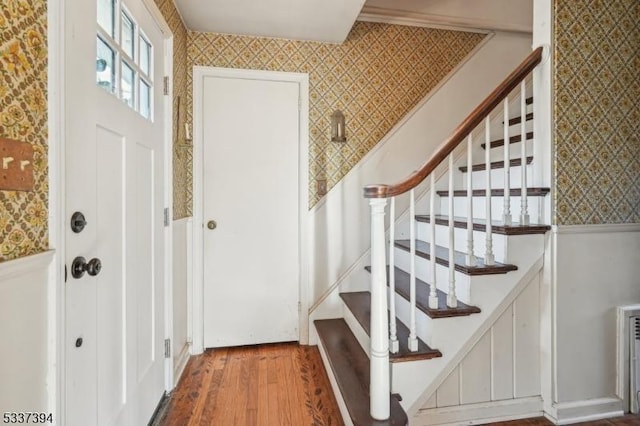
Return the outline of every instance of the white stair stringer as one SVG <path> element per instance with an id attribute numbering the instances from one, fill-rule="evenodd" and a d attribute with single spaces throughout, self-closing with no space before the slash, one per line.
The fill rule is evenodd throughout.
<path id="1" fill-rule="evenodd" d="M 511 251 L 512 261 L 518 266 L 518 270 L 502 275 L 474 276 L 472 285 L 474 290 L 470 303 L 481 308 L 481 313 L 463 317 L 432 319 L 419 311 L 417 317 L 417 335 L 429 345 L 441 351 L 443 356 L 439 358 L 395 364 L 392 373 L 392 391 L 401 394 L 403 399 L 401 403 L 411 419 L 484 334 L 539 272 L 543 266 L 544 235 L 527 235 L 518 237 L 518 244 L 512 244 Z M 408 313 L 402 304 L 398 304 L 397 317 L 406 324 Z"/>

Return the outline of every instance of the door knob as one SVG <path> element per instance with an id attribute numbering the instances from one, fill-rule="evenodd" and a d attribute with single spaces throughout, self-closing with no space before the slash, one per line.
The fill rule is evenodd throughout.
<path id="1" fill-rule="evenodd" d="M 216 229 L 217 225 L 216 221 L 214 220 L 209 220 L 207 223 L 207 228 L 211 230 L 212 230 Z"/>
<path id="2" fill-rule="evenodd" d="M 81 256 L 77 256 L 73 261 L 71 268 L 71 273 L 73 277 L 77 279 L 82 277 L 86 271 L 90 276 L 95 276 L 99 274 L 102 267 L 100 259 L 94 258 L 87 262 L 85 258 Z"/>

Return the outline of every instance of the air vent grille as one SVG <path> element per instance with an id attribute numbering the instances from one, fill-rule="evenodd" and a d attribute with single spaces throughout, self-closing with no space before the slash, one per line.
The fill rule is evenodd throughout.
<path id="1" fill-rule="evenodd" d="M 634 323 L 635 325 L 634 330 L 635 340 L 640 340 L 640 317 L 634 317 Z"/>

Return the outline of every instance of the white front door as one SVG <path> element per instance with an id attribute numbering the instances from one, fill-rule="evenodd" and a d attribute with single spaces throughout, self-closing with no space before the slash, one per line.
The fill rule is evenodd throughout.
<path id="1" fill-rule="evenodd" d="M 163 222 L 164 194 L 164 105 L 163 86 L 165 37 L 141 0 L 68 0 L 66 4 L 65 18 L 66 210 L 67 229 L 66 236 L 66 425 L 138 426 L 147 424 L 164 392 L 164 226 Z M 71 230 L 71 225 L 83 225 L 75 212 L 82 213 L 87 224 Z"/>
<path id="2" fill-rule="evenodd" d="M 293 81 L 279 80 L 277 75 L 263 80 L 255 71 L 249 77 L 238 70 L 238 76 L 205 76 L 202 85 L 203 200 L 204 233 L 203 238 L 204 262 L 204 347 L 216 347 L 298 340 L 300 260 L 299 233 L 299 209 L 301 201 L 299 194 L 299 107 L 300 85 Z"/>

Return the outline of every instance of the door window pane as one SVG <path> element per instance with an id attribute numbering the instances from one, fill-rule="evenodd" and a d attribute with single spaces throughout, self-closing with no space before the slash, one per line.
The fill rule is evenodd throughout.
<path id="1" fill-rule="evenodd" d="M 122 69 L 121 96 L 123 101 L 128 105 L 134 109 L 134 95 L 135 73 L 133 69 L 126 63 L 122 61 Z"/>
<path id="2" fill-rule="evenodd" d="M 111 93 L 115 93 L 115 52 L 99 37 L 97 37 L 97 47 L 96 70 L 96 80 L 98 85 Z"/>
<path id="3" fill-rule="evenodd" d="M 150 72 L 151 54 L 152 52 L 151 45 L 145 38 L 141 36 L 140 39 L 140 60 L 139 64 L 142 71 L 148 76 L 150 76 Z"/>
<path id="4" fill-rule="evenodd" d="M 115 5 L 115 0 L 97 0 L 97 22 L 107 34 L 113 38 L 114 36 L 114 27 Z"/>
<path id="5" fill-rule="evenodd" d="M 132 19 L 123 11 L 122 14 L 122 35 L 121 46 L 124 51 L 130 58 L 134 58 L 134 51 L 135 29 L 135 25 Z"/>
<path id="6" fill-rule="evenodd" d="M 140 108 L 139 110 L 141 115 L 148 119 L 150 118 L 151 114 L 151 87 L 144 81 L 140 79 L 140 95 L 139 99 L 140 103 Z"/>

